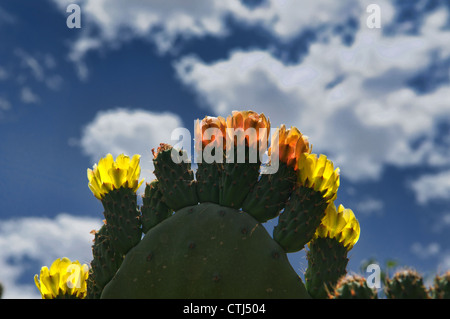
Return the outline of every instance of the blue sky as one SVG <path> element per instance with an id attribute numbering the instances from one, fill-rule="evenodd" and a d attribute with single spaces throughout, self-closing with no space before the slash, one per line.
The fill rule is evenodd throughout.
<path id="1" fill-rule="evenodd" d="M 176 127 L 185 127 L 192 131 L 194 120 L 209 115 L 228 115 L 233 110 L 250 109 L 267 114 L 273 127 L 283 124 L 297 126 L 313 143 L 313 152 L 326 154 L 341 171 L 341 184 L 336 203 L 352 209 L 361 223 L 361 238 L 350 253 L 349 271 L 358 271 L 362 260 L 373 257 L 383 264 L 387 259 L 396 259 L 400 265 L 412 266 L 427 276 L 450 269 L 450 252 L 448 234 L 450 227 L 450 48 L 450 6 L 447 1 L 313 1 L 273 0 L 187 1 L 51 0 L 32 1 L 2 0 L 0 4 L 0 240 L 0 280 L 5 287 L 5 298 L 40 298 L 32 279 L 41 267 L 62 256 L 88 263 L 91 258 L 91 230 L 100 227 L 102 207 L 87 187 L 86 169 L 109 152 L 142 155 L 143 177 L 152 180 L 151 149 L 161 142 L 171 142 L 170 135 Z M 72 3 L 80 4 L 81 29 L 68 29 L 66 7 Z M 381 28 L 368 28 L 366 7 L 376 3 L 381 9 Z M 289 255 L 293 266 L 300 273 L 307 267 L 304 252 Z"/>

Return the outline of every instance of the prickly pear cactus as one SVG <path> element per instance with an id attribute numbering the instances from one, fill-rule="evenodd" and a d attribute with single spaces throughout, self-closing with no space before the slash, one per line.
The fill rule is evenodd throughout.
<path id="1" fill-rule="evenodd" d="M 315 233 L 325 216 L 327 208 L 335 198 L 339 183 L 339 172 L 325 156 L 312 154 L 308 139 L 295 128 L 288 129 L 283 125 L 272 138 L 271 148 L 263 148 L 269 137 L 270 123 L 263 114 L 248 111 L 234 113 L 226 119 L 207 117 L 196 124 L 196 150 L 206 155 L 196 171 L 192 170 L 186 153 L 163 143 L 153 153 L 156 180 L 146 185 L 139 221 L 144 235 L 141 241 L 125 252 L 114 247 L 114 239 L 118 237 L 117 230 L 110 238 L 112 247 L 122 257 L 120 266 L 112 278 L 102 289 L 101 298 L 311 298 L 300 278 L 288 261 L 287 253 L 299 251 L 314 238 Z M 270 164 L 278 163 L 278 169 L 270 174 L 261 174 L 262 164 L 259 156 L 252 160 L 253 154 L 261 155 L 265 150 L 270 156 Z M 279 222 L 271 236 L 261 223 L 279 216 Z M 116 201 L 134 212 L 133 204 Z M 123 241 L 128 242 L 136 240 L 132 235 Z M 244 133 L 253 128 L 253 137 Z M 206 134 L 209 129 L 214 129 L 214 135 Z M 346 263 L 340 266 L 344 275 Z M 117 215 L 111 224 L 118 224 Z M 102 203 L 110 196 L 102 196 Z M 106 227 L 111 217 L 106 216 Z M 134 230 L 133 223 L 126 224 Z M 134 179 L 130 184 L 138 185 Z"/>
<path id="2" fill-rule="evenodd" d="M 378 299 L 377 290 L 369 287 L 365 278 L 359 275 L 354 274 L 352 275 L 347 275 L 340 278 L 335 287 L 329 294 L 329 299 Z"/>
<path id="3" fill-rule="evenodd" d="M 332 289 L 340 276 L 346 275 L 347 254 L 359 238 L 359 225 L 352 211 L 334 205 L 339 185 L 339 171 L 326 156 L 313 154 L 308 138 L 295 127 L 287 128 L 283 125 L 270 137 L 270 122 L 264 115 L 251 111 L 235 111 L 226 118 L 208 116 L 195 124 L 195 151 L 200 154 L 197 171 L 193 171 L 187 153 L 162 143 L 153 153 L 154 174 L 157 180 L 146 183 L 141 207 L 137 203 L 137 190 L 143 182 L 140 178 L 139 154 L 131 158 L 123 154 L 114 159 L 110 154 L 88 171 L 89 187 L 104 207 L 104 224 L 98 231 L 94 231 L 93 256 L 87 282 L 87 298 L 328 298 L 323 289 Z M 308 246 L 308 267 L 305 274 L 306 286 L 289 262 L 287 254 L 300 251 Z M 262 223 L 278 217 L 278 222 L 271 235 Z M 263 154 L 268 154 L 269 162 L 262 163 Z"/>
<path id="4" fill-rule="evenodd" d="M 430 289 L 430 297 L 434 299 L 450 299 L 450 271 L 448 271 L 443 275 L 436 275 L 434 279 L 433 285 Z"/>
<path id="5" fill-rule="evenodd" d="M 328 293 L 337 283 L 340 278 L 346 274 L 346 268 L 349 260 L 347 256 L 348 252 L 358 240 L 360 231 L 359 224 L 352 210 L 344 208 L 341 204 L 337 209 L 334 204 L 330 204 L 327 208 L 321 223 L 317 229 L 312 240 L 308 244 L 309 251 L 307 251 L 308 265 L 305 275 L 306 286 L 310 295 L 316 298 L 327 298 Z"/>
<path id="6" fill-rule="evenodd" d="M 426 287 L 424 285 L 422 276 L 416 271 L 411 269 L 404 269 L 396 272 L 392 278 L 386 280 L 385 292 L 388 299 L 428 299 L 428 295 Z"/>

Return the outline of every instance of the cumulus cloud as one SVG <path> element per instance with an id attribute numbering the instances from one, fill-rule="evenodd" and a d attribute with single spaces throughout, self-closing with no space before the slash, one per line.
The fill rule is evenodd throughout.
<path id="1" fill-rule="evenodd" d="M 317 41 L 310 45 L 307 55 L 300 62 L 287 64 L 265 50 L 234 51 L 224 60 L 206 63 L 196 56 L 183 57 L 174 64 L 179 79 L 197 93 L 204 105 L 216 114 L 223 115 L 234 109 L 250 108 L 268 115 L 274 125 L 294 125 L 311 138 L 315 151 L 327 153 L 340 167 L 343 175 L 355 181 L 366 179 L 378 179 L 387 164 L 402 166 L 420 164 L 441 165 L 448 164 L 446 148 L 438 148 L 434 139 L 439 133 L 436 129 L 436 123 L 450 114 L 450 105 L 447 98 L 450 93 L 449 85 L 442 85 L 429 92 L 418 92 L 407 85 L 408 81 L 430 65 L 435 59 L 435 52 L 444 60 L 450 58 L 450 52 L 441 39 L 450 39 L 450 32 L 442 28 L 444 23 L 431 22 L 433 15 L 425 21 L 422 31 L 416 34 L 399 34 L 388 36 L 380 29 L 365 28 L 365 17 L 361 17 L 361 25 L 351 45 L 343 43 L 339 37 L 330 35 L 326 41 Z"/>
<path id="2" fill-rule="evenodd" d="M 4 287 L 4 299 L 40 298 L 40 294 L 34 283 L 33 274 L 38 274 L 42 266 L 50 266 L 53 261 L 58 258 L 67 257 L 72 260 L 76 260 L 89 265 L 92 258 L 91 248 L 93 236 L 89 231 L 100 228 L 102 223 L 101 219 L 97 219 L 86 217 L 78 217 L 63 213 L 54 218 L 36 217 L 29 217 L 17 219 L 3 220 L 0 224 L 0 281 Z"/>
<path id="3" fill-rule="evenodd" d="M 172 136 L 172 132 L 177 128 L 183 127 L 182 120 L 176 115 L 168 112 L 164 113 L 159 113 L 142 110 L 132 110 L 121 108 L 99 112 L 95 118 L 84 127 L 79 144 L 83 152 L 90 157 L 92 163 L 96 163 L 101 158 L 110 153 L 115 157 L 120 154 L 124 153 L 130 156 L 137 154 L 141 154 L 141 164 L 142 170 L 141 177 L 145 178 L 148 182 L 154 179 L 153 170 L 152 155 L 151 150 L 158 147 L 160 143 L 168 143 L 173 145 Z"/>
<path id="4" fill-rule="evenodd" d="M 421 204 L 426 204 L 433 200 L 450 200 L 450 170 L 446 170 L 433 174 L 425 174 L 421 176 L 412 182 L 410 186 L 415 193 L 417 201 Z"/>
<path id="5" fill-rule="evenodd" d="M 137 37 L 147 39 L 155 44 L 159 52 L 166 52 L 172 49 L 173 45 L 178 38 L 202 37 L 206 35 L 221 36 L 225 33 L 224 16 L 227 12 L 230 5 L 222 1 L 206 1 L 196 0 L 187 2 L 182 0 L 162 1 L 151 1 L 131 0 L 126 2 L 115 0 L 83 0 L 78 2 L 82 10 L 83 20 L 82 36 L 73 44 L 71 58 L 79 62 L 88 51 L 99 48 L 102 43 L 116 46 L 131 38 Z M 53 0 L 59 7 L 62 13 L 65 13 L 66 6 L 74 1 L 60 0 Z M 99 29 L 99 34 L 92 35 L 91 28 Z"/>
<path id="6" fill-rule="evenodd" d="M 381 10 L 382 29 L 368 29 L 366 8 L 372 1 L 347 0 L 338 2 L 322 0 L 303 2 L 292 0 L 268 0 L 254 6 L 248 6 L 237 0 L 192 1 L 187 4 L 181 0 L 159 1 L 129 0 L 126 4 L 117 0 L 79 0 L 83 16 L 83 28 L 71 48 L 70 59 L 76 63 L 80 77 L 87 78 L 88 69 L 83 60 L 86 53 L 92 50 L 104 50 L 110 47 L 118 47 L 129 39 L 138 38 L 153 42 L 160 53 L 168 53 L 181 40 L 205 37 L 224 37 L 231 31 L 228 24 L 230 18 L 238 23 L 263 30 L 282 41 L 293 41 L 306 30 L 312 30 L 317 37 L 309 46 L 305 56 L 296 63 L 282 61 L 267 50 L 242 51 L 238 49 L 230 53 L 227 59 L 206 64 L 200 57 L 184 56 L 175 63 L 175 68 L 181 82 L 193 89 L 208 108 L 215 114 L 226 115 L 233 109 L 250 108 L 268 114 L 275 125 L 283 123 L 297 126 L 309 136 L 316 152 L 325 152 L 341 167 L 343 175 L 355 181 L 380 178 L 386 165 L 408 166 L 424 163 L 438 168 L 450 164 L 450 148 L 435 141 L 439 133 L 435 125 L 450 114 L 450 105 L 446 102 L 450 92 L 448 85 L 437 84 L 430 91 L 420 92 L 407 84 L 434 64 L 450 60 L 450 50 L 446 44 L 450 42 L 450 31 L 445 27 L 448 19 L 448 11 L 440 8 L 428 14 L 414 32 L 408 32 L 408 22 L 393 25 L 398 10 L 391 1 L 376 1 Z M 335 30 L 353 20 L 355 29 L 351 43 L 344 42 Z M 53 0 L 63 14 L 70 0 Z M 396 31 L 389 33 L 383 28 L 390 27 Z"/>
<path id="7" fill-rule="evenodd" d="M 69 56 L 76 64 L 80 77 L 87 78 L 88 70 L 83 60 L 86 53 L 92 50 L 96 50 L 106 47 L 116 47 L 130 39 L 137 38 L 144 39 L 154 44 L 160 53 L 173 52 L 179 40 L 186 40 L 208 36 L 217 37 L 224 37 L 230 33 L 228 22 L 231 19 L 242 25 L 259 28 L 283 41 L 290 41 L 303 32 L 308 30 L 317 31 L 330 30 L 337 26 L 342 26 L 351 19 L 355 19 L 366 14 L 365 10 L 370 1 L 344 0 L 337 2 L 326 0 L 318 0 L 299 3 L 295 0 L 269 0 L 255 6 L 248 6 L 239 0 L 230 0 L 226 1 L 216 0 L 205 1 L 197 0 L 187 2 L 182 0 L 153 1 L 131 0 L 125 2 L 117 0 L 77 0 L 81 8 L 83 17 L 83 26 L 80 32 L 80 37 L 73 43 Z M 383 11 L 382 20 L 389 19 L 393 11 L 388 1 L 379 1 Z M 53 0 L 63 14 L 66 14 L 66 7 L 74 1 L 66 0 Z"/>
<path id="8" fill-rule="evenodd" d="M 229 30 L 227 20 L 231 18 L 241 24 L 260 27 L 277 37 L 286 40 L 290 40 L 306 30 L 317 30 L 347 23 L 350 18 L 356 19 L 362 15 L 366 15 L 366 8 L 372 1 L 344 0 L 337 2 L 326 0 L 309 1 L 300 3 L 295 0 L 268 0 L 254 6 L 249 6 L 239 0 L 231 0 L 227 1 L 213 0 L 207 1 L 195 0 L 188 3 L 181 0 L 153 1 L 131 0 L 125 3 L 118 0 L 78 0 L 85 20 L 84 24 L 88 29 L 92 23 L 100 30 L 100 34 L 95 38 L 115 42 L 134 37 L 146 38 L 155 43 L 161 52 L 169 51 L 178 37 L 187 39 L 207 36 L 222 37 L 228 34 Z M 392 6 L 389 1 L 376 1 L 382 11 L 382 20 L 389 20 L 393 14 Z M 64 14 L 67 6 L 73 2 L 69 0 L 53 0 Z M 82 49 L 79 53 L 92 48 L 88 46 Z M 80 40 L 84 39 L 90 35 L 84 33 Z"/>

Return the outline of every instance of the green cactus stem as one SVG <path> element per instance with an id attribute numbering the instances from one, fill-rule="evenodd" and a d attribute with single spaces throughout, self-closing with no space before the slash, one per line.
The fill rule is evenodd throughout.
<path id="1" fill-rule="evenodd" d="M 328 204 L 324 198 L 322 193 L 306 187 L 298 186 L 296 188 L 287 202 L 283 212 L 280 214 L 278 224 L 274 229 L 273 234 L 274 239 L 283 247 L 286 252 L 295 252 L 301 250 L 313 237 L 317 228 L 320 224 L 323 217 L 324 217 L 326 208 Z"/>
<path id="2" fill-rule="evenodd" d="M 200 203 L 209 202 L 219 204 L 220 189 L 222 170 L 222 163 L 215 163 L 217 162 L 210 163 L 202 162 L 198 163 L 198 167 L 196 171 L 197 193 L 198 199 Z"/>
<path id="3" fill-rule="evenodd" d="M 137 204 L 137 197 L 135 191 L 129 188 L 121 187 L 122 188 L 115 189 L 105 194 L 101 201 L 104 208 L 104 214 L 106 221 L 106 225 L 108 236 L 110 235 L 111 245 L 117 254 L 124 255 L 141 240 L 142 234 L 140 219 L 140 213 Z"/>
<path id="4" fill-rule="evenodd" d="M 171 146 L 167 144 L 160 144 L 160 146 L 155 153 L 153 150 L 154 157 L 153 161 L 154 167 L 154 173 L 159 181 L 159 187 L 163 195 L 166 205 L 175 211 L 179 209 L 190 205 L 194 205 L 198 203 L 196 185 L 193 172 L 191 169 L 191 165 L 187 157 L 187 153 L 182 150 L 176 150 Z"/>
<path id="5" fill-rule="evenodd" d="M 158 224 L 162 221 L 169 217 L 173 214 L 173 210 L 166 205 L 163 198 L 163 195 L 159 187 L 159 180 L 155 180 L 150 183 L 146 183 L 145 192 L 143 198 L 143 204 L 141 207 L 141 216 L 142 230 L 144 234 L 150 229 Z"/>
<path id="6" fill-rule="evenodd" d="M 312 297 L 316 299 L 326 299 L 328 296 L 328 292 L 333 290 L 339 279 L 347 273 L 346 268 L 348 263 L 347 252 L 347 248 L 342 244 L 332 238 L 318 238 L 310 242 L 308 252 L 307 250 L 308 267 L 305 273 L 305 282 L 307 290 Z"/>
<path id="7" fill-rule="evenodd" d="M 103 288 L 112 278 L 122 263 L 123 256 L 117 255 L 111 246 L 110 237 L 107 233 L 107 228 L 105 224 L 99 229 L 101 230 L 91 232 L 95 234 L 94 242 L 92 249 L 93 258 L 91 262 L 91 267 L 89 271 L 89 275 L 87 281 L 87 294 L 86 298 L 91 299 L 96 299 L 100 298 Z"/>
<path id="8" fill-rule="evenodd" d="M 258 158 L 255 163 L 251 163 L 249 157 L 249 147 L 245 146 L 245 163 L 239 163 L 238 160 L 237 152 L 235 152 L 232 159 L 228 159 L 223 165 L 222 177 L 221 180 L 219 198 L 219 204 L 223 206 L 239 209 L 242 205 L 250 190 L 257 182 L 259 177 L 261 162 Z"/>
<path id="9" fill-rule="evenodd" d="M 272 174 L 262 174 L 260 178 L 253 188 L 251 188 L 250 192 L 244 201 L 242 209 L 247 212 L 261 223 L 265 222 L 278 216 L 281 210 L 285 208 L 286 203 L 294 188 L 297 177 L 294 168 L 287 166 L 284 162 L 279 163 L 278 171 Z"/>

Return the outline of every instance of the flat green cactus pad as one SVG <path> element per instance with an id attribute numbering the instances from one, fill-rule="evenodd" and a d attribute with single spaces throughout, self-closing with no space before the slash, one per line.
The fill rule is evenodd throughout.
<path id="1" fill-rule="evenodd" d="M 245 212 L 211 203 L 204 203 L 180 209 L 172 216 L 149 230 L 141 242 L 129 251 L 116 275 L 103 290 L 102 298 L 309 298 L 301 279 L 291 266 L 284 251 L 272 238 L 263 226 Z"/>

